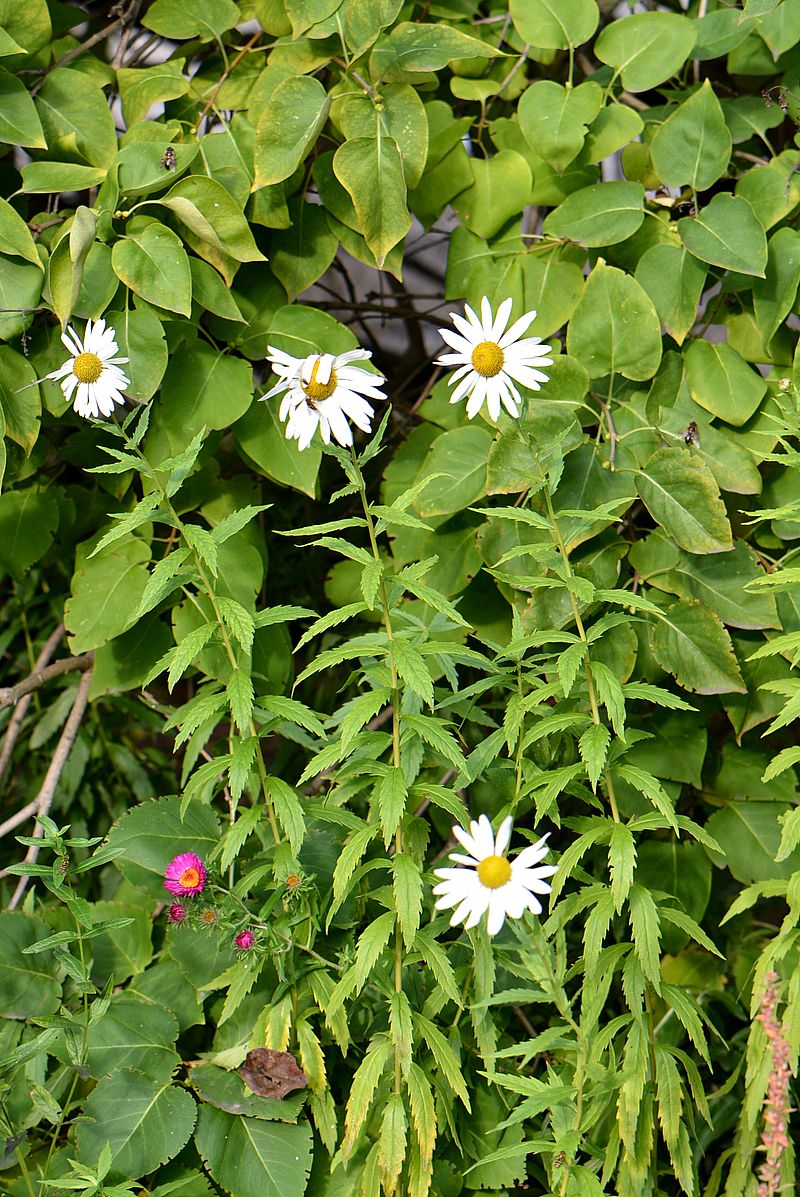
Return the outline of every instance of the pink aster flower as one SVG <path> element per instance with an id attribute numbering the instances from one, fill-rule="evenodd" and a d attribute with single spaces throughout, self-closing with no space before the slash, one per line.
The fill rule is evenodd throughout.
<path id="1" fill-rule="evenodd" d="M 255 940 L 254 934 L 249 930 L 244 930 L 235 937 L 235 943 L 238 949 L 244 951 L 248 951 L 253 947 Z"/>
<path id="2" fill-rule="evenodd" d="M 168 917 L 171 922 L 178 923 L 182 922 L 186 917 L 187 913 L 186 909 L 181 903 L 173 903 L 169 908 L 168 913 Z"/>
<path id="3" fill-rule="evenodd" d="M 200 894 L 204 887 L 206 879 L 206 869 L 201 859 L 195 853 L 182 853 L 171 860 L 165 872 L 164 887 L 170 892 L 179 896 Z"/>

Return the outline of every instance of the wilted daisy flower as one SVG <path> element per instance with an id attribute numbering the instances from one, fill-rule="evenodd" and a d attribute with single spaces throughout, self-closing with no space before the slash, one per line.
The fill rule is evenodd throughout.
<path id="1" fill-rule="evenodd" d="M 541 344 L 541 337 L 519 339 L 536 317 L 536 311 L 525 313 L 505 332 L 513 302 L 510 297 L 502 302 L 495 318 L 488 298 L 484 296 L 481 301 L 481 318 L 465 304 L 466 319 L 456 313 L 450 313 L 458 333 L 440 328 L 440 335 L 455 352 L 442 354 L 437 360 L 438 364 L 457 367 L 448 385 L 458 384 L 450 399 L 451 404 L 457 402 L 467 395 L 467 415 L 471 419 L 477 414 L 485 401 L 491 418 L 497 420 L 503 405 L 514 418 L 518 416 L 521 397 L 514 383 L 519 383 L 530 390 L 538 390 L 549 378 L 539 367 L 553 364 L 547 356 L 552 346 Z"/>
<path id="2" fill-rule="evenodd" d="M 386 381 L 381 376 L 351 364 L 356 361 L 370 359 L 370 352 L 363 349 L 352 350 L 335 356 L 330 354 L 312 354 L 304 358 L 296 358 L 269 345 L 267 359 L 280 380 L 262 399 L 267 400 L 279 393 L 286 392 L 280 408 L 280 418 L 286 421 L 286 438 L 298 440 L 299 450 L 309 447 L 317 427 L 326 445 L 333 438 L 344 447 L 352 446 L 353 436 L 348 419 L 364 432 L 370 432 L 373 409 L 366 397 L 377 399 L 387 399 L 380 386 Z"/>
<path id="3" fill-rule="evenodd" d="M 510 861 L 505 854 L 510 841 L 513 821 L 510 816 L 503 821 L 495 839 L 489 818 L 483 813 L 478 820 L 471 822 L 469 833 L 459 826 L 452 827 L 453 833 L 470 855 L 451 853 L 449 858 L 461 867 L 437 869 L 434 875 L 444 879 L 432 889 L 438 895 L 435 905 L 437 909 L 456 908 L 451 918 L 451 927 L 462 921 L 466 930 L 478 924 L 482 915 L 488 911 L 487 931 L 493 936 L 502 928 L 505 918 L 520 918 L 526 909 L 538 914 L 543 908 L 535 894 L 548 894 L 552 888 L 544 879 L 556 872 L 556 865 L 535 866 L 547 855 L 546 835 L 535 844 L 526 848 Z"/>
<path id="4" fill-rule="evenodd" d="M 60 338 L 71 354 L 70 359 L 46 377 L 55 380 L 61 380 L 61 388 L 68 402 L 75 394 L 73 407 L 78 414 L 87 418 L 108 417 L 113 413 L 115 404 L 124 405 L 123 391 L 131 382 L 119 366 L 130 359 L 117 356 L 118 350 L 115 330 L 100 319 L 95 322 L 87 321 L 83 341 L 69 324 Z"/>
<path id="5" fill-rule="evenodd" d="M 167 866 L 165 873 L 164 887 L 170 892 L 178 896 L 193 895 L 202 892 L 206 879 L 206 870 L 201 858 L 194 853 L 189 852 L 180 854 L 174 858 Z"/>

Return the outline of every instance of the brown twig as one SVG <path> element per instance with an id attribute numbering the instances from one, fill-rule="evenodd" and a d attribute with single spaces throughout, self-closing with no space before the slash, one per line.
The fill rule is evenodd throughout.
<path id="1" fill-rule="evenodd" d="M 25 694 L 17 701 L 16 706 L 6 730 L 2 748 L 0 752 L 0 783 L 4 778 L 29 705 L 31 701 L 30 692 Z M 45 643 L 34 665 L 34 674 L 42 670 L 47 665 L 56 649 L 64 633 L 64 623 L 59 624 Z M 0 836 L 4 830 L 0 828 Z"/>
<path id="2" fill-rule="evenodd" d="M 51 806 L 59 780 L 78 732 L 88 701 L 92 675 L 92 667 L 87 667 L 81 679 L 77 694 L 39 792 L 36 799 L 36 816 L 47 815 Z M 19 905 L 29 881 L 29 876 L 21 876 L 7 909 L 12 910 Z M 24 863 L 31 864 L 38 858 L 40 843 L 29 846 Z M 33 835 L 40 839 L 43 833 L 41 824 L 37 822 Z"/>
<path id="3" fill-rule="evenodd" d="M 211 93 L 209 98 L 195 124 L 195 132 L 199 134 L 200 126 L 210 110 L 215 104 L 216 98 L 224 83 L 241 60 L 262 35 L 262 31 L 260 27 L 257 31 L 233 58 L 228 66 L 224 71 Z"/>
<path id="4" fill-rule="evenodd" d="M 76 670 L 89 670 L 93 662 L 93 653 L 90 651 L 75 657 L 64 658 L 42 668 L 34 668 L 33 672 L 24 680 L 11 687 L 0 688 L 0 708 L 16 704 L 22 697 L 31 693 L 55 678 Z"/>

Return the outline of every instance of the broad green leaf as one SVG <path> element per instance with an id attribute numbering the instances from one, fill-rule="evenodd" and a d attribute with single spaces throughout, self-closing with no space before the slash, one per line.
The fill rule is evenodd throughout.
<path id="1" fill-rule="evenodd" d="M 6 492 L 0 498 L 0 568 L 8 572 L 17 580 L 21 581 L 28 569 L 43 556 L 50 546 L 59 521 L 58 501 L 55 494 L 36 486 Z"/>
<path id="2" fill-rule="evenodd" d="M 179 221 L 200 238 L 239 262 L 265 261 L 264 256 L 256 245 L 244 214 L 225 187 L 215 179 L 200 175 L 189 175 L 182 179 L 163 197 L 156 202 L 174 212 Z"/>
<path id="3" fill-rule="evenodd" d="M 722 623 L 712 611 L 697 602 L 680 601 L 665 609 L 651 626 L 651 645 L 654 657 L 662 668 L 673 675 L 684 689 L 702 694 L 744 693 L 746 689 L 733 650 L 730 638 Z"/>
<path id="4" fill-rule="evenodd" d="M 671 186 L 689 185 L 696 191 L 705 191 L 726 172 L 730 156 L 732 141 L 718 100 L 709 81 L 705 80 L 704 85 L 680 105 L 658 129 L 650 144 L 651 157 L 654 168 L 664 182 Z"/>
<path id="5" fill-rule="evenodd" d="M 486 429 L 476 426 L 467 426 L 443 433 L 433 443 L 427 453 L 416 479 L 417 484 L 429 476 L 432 480 L 424 487 L 416 508 L 423 517 L 453 513 L 471 505 L 486 494 L 486 469 L 492 437 Z"/>
<path id="6" fill-rule="evenodd" d="M 0 339 L 14 342 L 30 325 L 32 317 L 40 303 L 44 280 L 42 271 L 31 263 L 0 255 Z"/>
<path id="7" fill-rule="evenodd" d="M 119 542 L 101 555 L 79 561 L 72 580 L 71 595 L 66 604 L 64 617 L 72 651 L 76 654 L 98 647 L 131 627 L 148 578 L 146 565 L 150 560 L 150 549 L 143 541 L 132 538 L 123 542 Z"/>
<path id="8" fill-rule="evenodd" d="M 411 220 L 406 204 L 402 159 L 396 141 L 380 132 L 378 136 L 349 138 L 336 151 L 333 161 L 334 173 L 351 197 L 359 219 L 360 229 L 380 269 L 388 252 L 404 237 L 411 225 Z"/>
<path id="9" fill-rule="evenodd" d="M 230 1114 L 272 1121 L 295 1123 L 304 1102 L 304 1094 L 300 1092 L 290 1094 L 281 1099 L 260 1097 L 248 1088 L 237 1071 L 228 1071 L 209 1063 L 198 1063 L 193 1066 L 189 1074 L 189 1082 L 202 1100 Z"/>
<path id="10" fill-rule="evenodd" d="M 767 264 L 764 278 L 754 280 L 753 293 L 755 315 L 765 346 L 769 346 L 770 341 L 793 307 L 800 282 L 800 234 L 788 227 L 782 227 L 769 239 Z"/>
<path id="11" fill-rule="evenodd" d="M 637 144 L 636 139 L 643 129 L 642 119 L 635 110 L 622 103 L 613 103 L 601 109 L 589 128 L 583 151 L 580 156 L 580 162 L 597 163 L 631 143 Z"/>
<path id="12" fill-rule="evenodd" d="M 410 22 L 402 22 L 391 30 L 390 34 L 381 38 L 373 51 L 370 62 L 373 79 L 383 78 L 389 83 L 408 72 L 430 72 L 442 69 L 454 59 L 490 59 L 501 53 L 487 42 L 471 36 L 457 28 L 444 22 L 433 24 Z"/>
<path id="13" fill-rule="evenodd" d="M 453 205 L 465 226 L 476 235 L 487 239 L 494 236 L 512 217 L 521 212 L 530 199 L 531 171 L 523 156 L 511 149 L 503 149 L 489 159 L 470 158 L 467 163 L 473 182 L 453 198 Z"/>
<path id="14" fill-rule="evenodd" d="M 712 860 L 726 865 L 737 880 L 745 884 L 776 879 L 789 879 L 800 867 L 800 848 L 796 847 L 789 855 L 777 862 L 781 836 L 781 819 L 793 809 L 788 803 L 759 801 L 754 802 L 730 801 L 708 819 L 706 826 L 724 851 L 724 861 L 711 852 Z"/>
<path id="15" fill-rule="evenodd" d="M 325 209 L 319 204 L 312 204 L 300 199 L 288 201 L 291 225 L 287 230 L 275 230 L 270 239 L 270 262 L 272 271 L 285 288 L 288 298 L 292 300 L 314 283 L 327 270 L 336 254 L 339 245 L 338 238 L 332 233 Z"/>
<path id="16" fill-rule="evenodd" d="M 782 220 L 795 209 L 800 200 L 800 180 L 794 171 L 797 159 L 796 152 L 787 151 L 765 166 L 757 166 L 745 173 L 737 182 L 735 195 L 749 203 L 759 223 L 767 230 Z"/>
<path id="17" fill-rule="evenodd" d="M 194 1138 L 196 1146 L 214 1180 L 227 1191 L 241 1197 L 283 1197 L 304 1192 L 311 1163 L 311 1127 L 305 1122 L 295 1125 L 233 1115 L 209 1105 L 202 1105 Z"/>
<path id="18" fill-rule="evenodd" d="M 259 115 L 255 139 L 255 180 L 252 186 L 254 191 L 287 178 L 292 174 L 316 140 L 327 118 L 330 101 L 323 87 L 316 79 L 305 76 L 290 76 L 277 86 Z"/>
<path id="19" fill-rule="evenodd" d="M 164 872 L 171 859 L 182 852 L 193 851 L 206 860 L 219 840 L 220 832 L 216 816 L 208 806 L 193 802 L 189 803 L 183 819 L 180 813 L 181 802 L 177 797 L 171 797 L 143 803 L 128 810 L 114 825 L 109 834 L 109 845 L 122 850 L 115 862 L 128 881 L 154 898 L 164 899 L 166 892 L 163 885 Z"/>
<path id="20" fill-rule="evenodd" d="M 652 300 L 659 317 L 666 330 L 678 344 L 682 344 L 697 317 L 697 310 L 704 287 L 707 273 L 706 268 L 682 246 L 671 244 L 658 244 L 647 250 L 639 260 L 635 272 L 635 279 Z"/>
<path id="21" fill-rule="evenodd" d="M 174 1045 L 179 1033 L 178 1021 L 175 1016 L 164 1007 L 134 996 L 120 994 L 115 997 L 103 1018 L 90 1027 L 87 1039 L 87 1066 L 92 1076 L 101 1077 L 126 1068 L 134 1069 L 157 1081 L 168 1081 L 180 1060 Z"/>
<path id="22" fill-rule="evenodd" d="M 615 181 L 584 187 L 568 196 L 545 220 L 544 231 L 554 236 L 582 243 L 590 247 L 608 246 L 626 240 L 634 234 L 644 219 L 644 190 L 640 183 Z"/>
<path id="23" fill-rule="evenodd" d="M 593 36 L 599 21 L 599 11 L 595 0 L 511 0 L 511 13 L 514 24 L 523 41 L 541 49 L 556 50 L 580 46 Z"/>
<path id="24" fill-rule="evenodd" d="M 92 913 L 93 923 L 117 921 L 126 918 L 132 920 L 125 926 L 119 926 L 93 939 L 93 955 L 92 976 L 96 984 L 105 984 L 112 975 L 116 985 L 144 971 L 151 962 L 153 954 L 151 918 L 148 911 L 141 906 L 118 901 L 101 901 L 93 903 Z M 173 1043 L 174 1037 L 166 1043 Z"/>
<path id="25" fill-rule="evenodd" d="M 662 353 L 660 323 L 654 307 L 646 293 L 633 278 L 616 268 L 606 266 L 601 260 L 590 274 L 568 328 L 567 345 L 569 355 L 578 359 L 593 379 L 617 372 L 630 379 L 644 380 L 652 377 L 658 368 Z"/>
<path id="26" fill-rule="evenodd" d="M 4 199 L 0 198 L 0 253 L 7 254 L 20 257 L 42 269 L 42 263 L 28 226 L 16 210 Z"/>
<path id="27" fill-rule="evenodd" d="M 183 40 L 196 37 L 202 40 L 214 40 L 241 20 L 240 8 L 231 0 L 194 0 L 189 6 L 182 0 L 156 0 L 147 11 L 142 23 L 154 32 L 168 38 Z"/>
<path id="28" fill-rule="evenodd" d="M 683 448 L 664 448 L 657 451 L 637 474 L 637 486 L 640 496 L 655 520 L 664 528 L 680 547 L 691 553 L 719 553 L 733 547 L 731 529 L 716 482 L 710 470 L 699 458 Z"/>
<path id="29" fill-rule="evenodd" d="M 664 12 L 647 12 L 623 17 L 608 24 L 603 30 L 595 43 L 594 52 L 601 61 L 612 67 L 620 74 L 624 88 L 631 92 L 647 91 L 668 79 L 678 71 L 689 56 L 696 38 L 696 23 L 681 15 Z"/>
<path id="30" fill-rule="evenodd" d="M 695 216 L 678 220 L 678 232 L 686 248 L 700 260 L 716 266 L 764 278 L 767 259 L 767 244 L 764 229 L 746 199 L 723 192 L 715 195 L 706 207 Z"/>
<path id="31" fill-rule="evenodd" d="M 36 384 L 36 372 L 28 360 L 9 346 L 1 345 L 0 350 L 0 403 L 5 421 L 5 434 L 29 455 L 38 438 L 41 415 L 41 391 Z"/>
<path id="32" fill-rule="evenodd" d="M 85 1102 L 84 1116 L 79 1125 L 77 1157 L 84 1163 L 94 1163 L 107 1142 L 111 1150 L 110 1179 L 127 1179 L 153 1172 L 177 1154 L 189 1140 L 196 1118 L 196 1105 L 189 1092 L 165 1081 L 158 1081 L 131 1070 L 120 1070 L 100 1081 Z"/>
<path id="33" fill-rule="evenodd" d="M 373 137 L 382 134 L 392 138 L 397 144 L 401 155 L 406 184 L 410 188 L 416 187 L 422 176 L 428 155 L 429 128 L 426 110 L 417 93 L 409 84 L 393 83 L 385 86 L 381 91 L 380 104 L 376 105 L 367 94 L 354 95 L 349 94 L 337 101 L 331 116 L 346 138 Z"/>
<path id="34" fill-rule="evenodd" d="M 684 353 L 687 384 L 692 398 L 698 405 L 727 423 L 738 427 L 746 423 L 756 412 L 767 390 L 767 384 L 759 373 L 750 368 L 736 351 L 727 344 L 696 340 L 690 343 Z"/>
<path id="35" fill-rule="evenodd" d="M 130 359 L 124 368 L 130 380 L 130 384 L 126 389 L 126 394 L 141 401 L 149 400 L 160 386 L 167 365 L 168 355 L 163 326 L 155 313 L 147 309 L 128 309 L 118 312 L 113 311 L 106 313 L 107 323 L 114 328 L 121 355 Z"/>
<path id="36" fill-rule="evenodd" d="M 532 148 L 559 171 L 575 158 L 582 148 L 588 127 L 599 113 L 603 100 L 602 88 L 590 81 L 570 90 L 551 80 L 541 80 L 534 83 L 524 91 L 518 106 L 518 120 L 524 136 Z"/>
<path id="37" fill-rule="evenodd" d="M 234 435 L 239 449 L 260 473 L 285 486 L 289 486 L 313 498 L 316 492 L 316 481 L 322 456 L 321 450 L 314 442 L 304 451 L 300 452 L 296 441 L 286 440 L 285 426 L 279 419 L 280 396 L 264 402 L 254 402 L 245 416 L 234 425 Z"/>
<path id="38" fill-rule="evenodd" d="M 22 7 L 17 0 L 0 0 L 0 27 L 22 48 L 23 54 L 15 65 L 15 69 L 29 65 L 33 56 L 37 54 L 50 40 L 53 32 L 47 0 L 31 0 Z"/>
<path id="39" fill-rule="evenodd" d="M 38 917 L 18 911 L 0 912 L 0 1000 L 5 1017 L 21 1019 L 51 1015 L 60 1007 L 61 987 L 58 977 L 59 967 L 50 952 L 23 954 L 23 950 L 48 937 L 49 929 Z"/>
<path id="40" fill-rule="evenodd" d="M 181 97 L 189 91 L 190 81 L 183 73 L 185 60 L 180 58 L 167 61 L 154 66 L 141 69 L 120 68 L 117 72 L 117 79 L 123 112 L 128 128 L 146 118 L 151 107 L 156 103 Z"/>
<path id="41" fill-rule="evenodd" d="M 33 100 L 23 83 L 12 75 L 4 68 L 0 68 L 0 142 L 27 148 L 45 149 L 47 144 L 39 115 Z"/>
<path id="42" fill-rule="evenodd" d="M 205 342 L 199 340 L 183 346 L 171 356 L 162 385 L 170 400 L 159 406 L 151 422 L 145 445 L 151 463 L 157 465 L 172 454 L 182 451 L 192 439 L 205 428 L 221 430 L 235 423 L 250 407 L 252 400 L 252 367 L 240 358 L 221 354 Z"/>
<path id="43" fill-rule="evenodd" d="M 42 161 L 30 163 L 22 167 L 22 191 L 28 194 L 50 194 L 62 191 L 82 191 L 102 183 L 106 176 L 105 168 L 80 164 Z"/>
<path id="44" fill-rule="evenodd" d="M 351 3 L 346 6 L 344 25 L 345 36 L 348 46 L 356 57 L 373 43 L 381 31 L 393 22 L 402 6 L 402 0 L 374 0 L 369 6 L 357 3 Z"/>
<path id="45" fill-rule="evenodd" d="M 70 160 L 87 163 L 99 167 L 109 167 L 117 151 L 117 136 L 114 122 L 105 94 L 97 82 L 78 71 L 60 68 L 48 75 L 35 101 L 50 154 L 58 154 Z"/>
<path id="46" fill-rule="evenodd" d="M 189 260 L 192 282 L 192 298 L 200 307 L 226 320 L 237 322 L 244 322 L 244 318 L 228 288 L 219 273 L 208 263 L 192 256 Z"/>
<path id="47" fill-rule="evenodd" d="M 742 541 L 737 541 L 732 552 L 697 555 L 685 553 L 657 531 L 633 545 L 630 557 L 631 563 L 643 579 L 656 587 L 685 599 L 697 599 L 713 610 L 726 625 L 751 630 L 780 627 L 773 596 L 764 591 L 747 592 L 747 584 L 764 576 L 753 550 Z"/>
<path id="48" fill-rule="evenodd" d="M 181 242 L 174 232 L 161 223 L 136 217 L 126 226 L 126 236 L 114 244 L 112 252 L 112 265 L 117 277 L 143 299 L 159 307 L 188 316 L 191 311 L 191 276 L 188 258 Z"/>

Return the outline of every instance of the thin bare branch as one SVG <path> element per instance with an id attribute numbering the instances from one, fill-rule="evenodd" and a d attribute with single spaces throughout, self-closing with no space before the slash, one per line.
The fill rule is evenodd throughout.
<path id="1" fill-rule="evenodd" d="M 55 794 L 59 779 L 69 756 L 87 706 L 92 675 L 91 667 L 87 667 L 81 679 L 79 689 L 50 764 L 36 799 L 36 815 L 40 816 L 48 814 Z M 21 877 L 7 909 L 12 910 L 19 905 L 29 881 L 29 876 Z M 29 865 L 37 860 L 41 844 L 30 845 L 24 862 Z M 38 822 L 33 834 L 39 839 L 43 834 L 41 826 Z"/>
<path id="2" fill-rule="evenodd" d="M 24 694 L 18 701 L 6 730 L 0 755 L 0 783 L 4 778 L 29 705 L 31 701 L 31 694 Z M 34 665 L 34 674 L 43 669 L 49 662 L 57 648 L 64 633 L 64 627 L 63 622 L 58 625 L 45 643 Z"/>
<path id="3" fill-rule="evenodd" d="M 24 680 L 11 687 L 0 688 L 0 708 L 16 704 L 21 698 L 46 684 L 50 681 L 67 673 L 77 670 L 85 671 L 91 668 L 93 661 L 93 652 L 89 651 L 76 657 L 65 658 L 43 668 L 36 669 Z"/>

